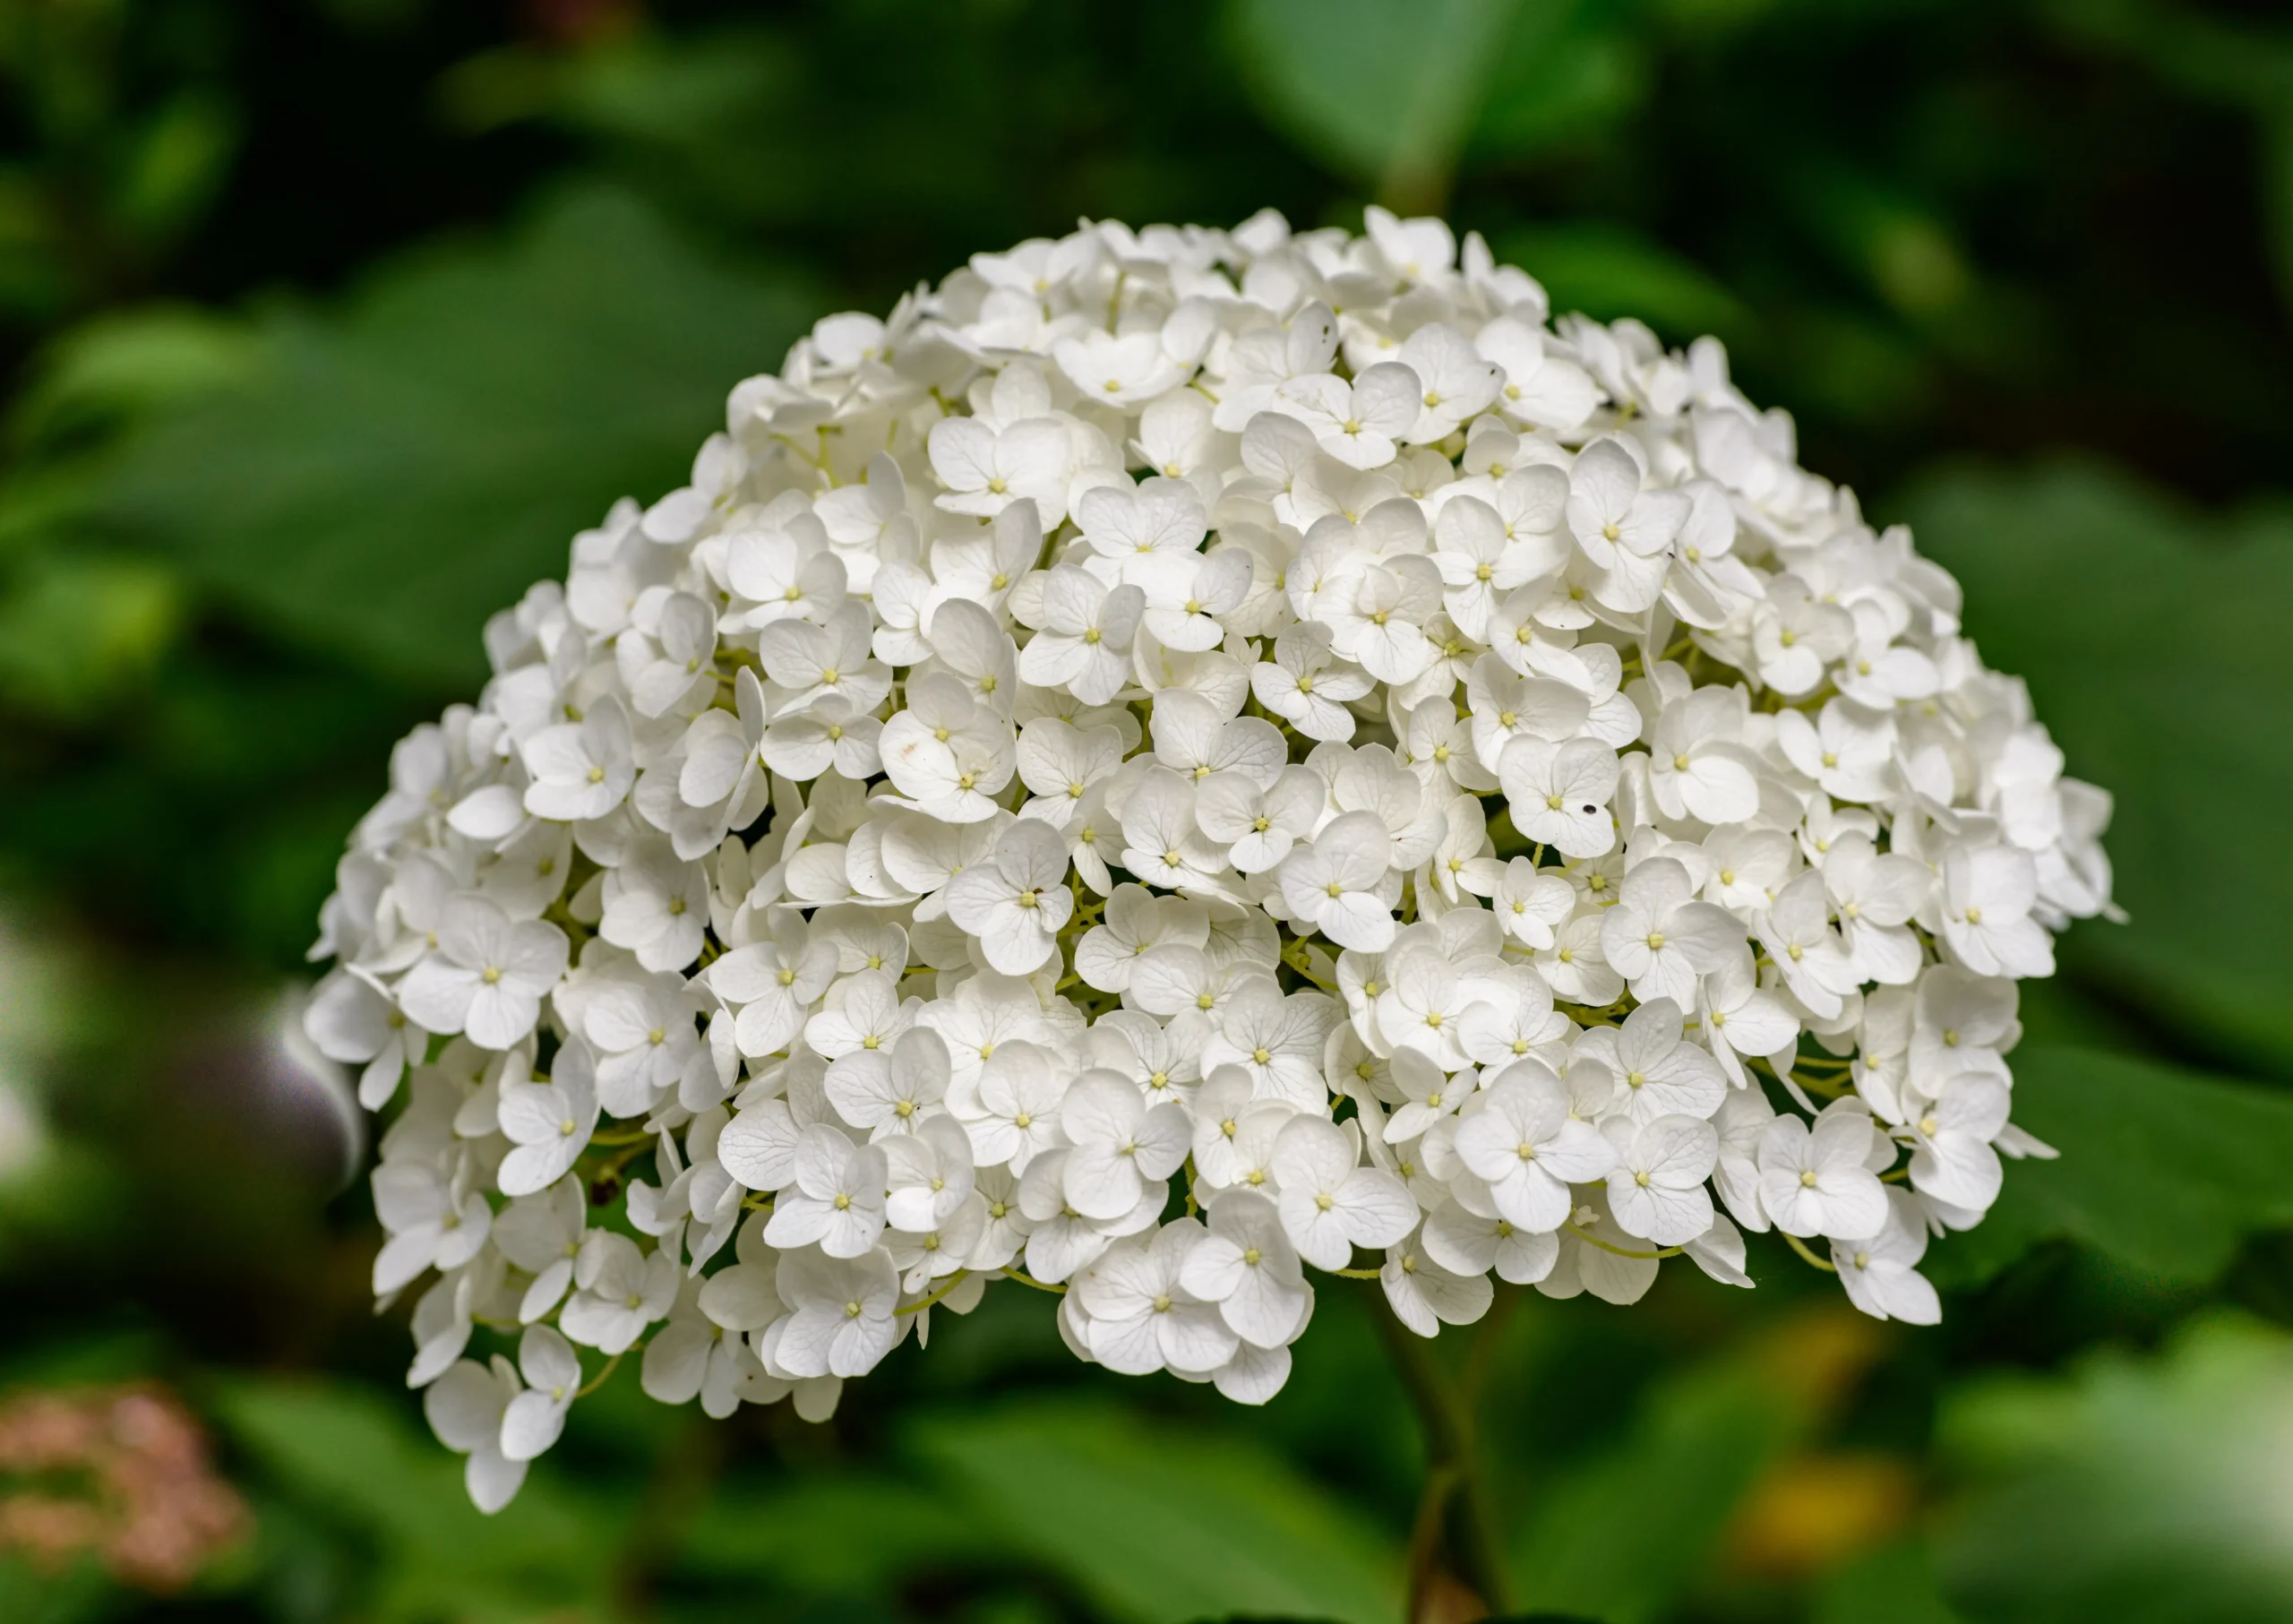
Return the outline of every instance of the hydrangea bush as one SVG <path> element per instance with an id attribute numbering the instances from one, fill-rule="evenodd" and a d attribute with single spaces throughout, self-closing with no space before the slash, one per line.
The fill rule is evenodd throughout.
<path id="1" fill-rule="evenodd" d="M 605 1362 L 640 1347 L 645 1391 L 717 1414 L 786 1397 L 814 1419 L 905 1339 L 999 1288 L 1041 1293 L 1076 1356 L 1130 1375 L 1163 1371 L 1256 1404 L 1281 1388 L 1323 1274 L 1375 1278 L 1399 1321 L 1426 1337 L 1484 1313 L 1496 1279 L 1631 1304 L 1670 1259 L 1749 1287 L 1744 1231 L 1776 1231 L 1868 1314 L 1929 1323 L 1939 1306 L 1917 1267 L 1930 1239 L 1981 1219 L 2009 1157 L 2052 1153 L 2009 1121 L 2018 979 L 2052 971 L 2052 932 L 2109 907 L 2103 792 L 2068 778 L 2020 682 L 1988 669 L 1961 630 L 1955 582 L 1796 460 L 1791 421 L 1740 396 L 1714 340 L 1668 353 L 1641 324 L 1550 317 L 1539 284 L 1441 224 L 1370 211 L 1365 237 L 1258 217 L 1230 231 L 1100 224 L 977 259 L 889 314 L 823 320 L 773 374 L 742 382 L 685 486 L 576 537 L 568 571 L 486 625 L 491 683 L 395 751 L 389 793 L 356 829 L 324 912 L 308 1032 L 391 1120 L 374 1175 L 380 1298 L 414 1292 L 412 1382 L 482 1508 L 503 1505 Z M 514 1340 L 516 1357 L 470 1355 L 474 1327 Z"/>

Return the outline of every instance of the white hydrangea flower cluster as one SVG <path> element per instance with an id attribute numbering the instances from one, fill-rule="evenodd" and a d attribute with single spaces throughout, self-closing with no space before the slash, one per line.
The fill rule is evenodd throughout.
<path id="1" fill-rule="evenodd" d="M 396 751 L 390 792 L 355 831 L 313 956 L 334 958 L 307 1024 L 379 1112 L 412 1079 L 374 1175 L 382 1298 L 416 1286 L 414 1382 L 484 1507 L 504 1503 L 583 1388 L 580 1349 L 642 1353 L 645 1390 L 717 1414 L 787 1396 L 815 1418 L 938 1308 L 966 1312 L 992 1280 L 1061 1292 L 1057 1323 L 1078 1357 L 1264 1401 L 1282 1386 L 1320 1272 L 1370 1276 L 1419 1334 L 1479 1318 L 1499 1279 L 1632 1303 L 1671 1256 L 1746 1286 L 1744 1230 L 1778 1230 L 1871 1314 L 1931 1322 L 1937 1300 L 1916 1268 L 1931 1234 L 1975 1224 L 2000 1189 L 2000 1155 L 2051 1154 L 2008 1122 L 2017 979 L 2052 971 L 2051 931 L 2108 907 L 2105 794 L 2070 778 L 2019 682 L 1988 670 L 1960 630 L 1955 582 L 1796 461 L 1791 420 L 1746 402 L 1713 340 L 1669 354 L 1636 322 L 1549 322 L 1540 286 L 1438 222 L 1370 211 L 1366 237 L 1257 217 L 1231 231 L 1101 224 L 985 255 L 880 320 L 836 315 L 734 394 L 687 486 L 576 538 L 569 571 L 487 625 L 492 683 Z M 520 1334 L 517 1362 L 463 1357 L 477 1325 Z"/>

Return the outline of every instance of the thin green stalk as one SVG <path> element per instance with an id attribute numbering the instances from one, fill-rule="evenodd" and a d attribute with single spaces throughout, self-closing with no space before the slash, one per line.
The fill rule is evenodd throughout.
<path id="1" fill-rule="evenodd" d="M 1411 1545 L 1407 1616 L 1413 1622 L 1421 1616 L 1447 1553 L 1454 1561 L 1456 1577 L 1495 1613 L 1507 1610 L 1507 1590 L 1492 1506 L 1480 1465 L 1470 1396 L 1435 1354 L 1432 1343 L 1411 1331 L 1382 1302 L 1378 1322 L 1396 1370 L 1418 1413 L 1426 1441 L 1429 1465 Z"/>

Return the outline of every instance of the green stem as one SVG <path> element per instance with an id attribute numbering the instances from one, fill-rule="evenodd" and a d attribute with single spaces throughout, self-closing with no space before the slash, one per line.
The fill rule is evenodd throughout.
<path id="1" fill-rule="evenodd" d="M 1456 1580 L 1471 1589 L 1493 1613 L 1506 1611 L 1507 1590 L 1492 1506 L 1479 1463 L 1471 1397 L 1436 1355 L 1432 1342 L 1412 1332 L 1383 1303 L 1377 1320 L 1396 1370 L 1418 1413 L 1427 1446 L 1428 1469 L 1413 1535 L 1406 1616 L 1413 1622 L 1426 1615 L 1447 1555 L 1454 1559 Z M 1475 1376 L 1487 1361 L 1475 1359 Z"/>
<path id="2" fill-rule="evenodd" d="M 1834 1264 L 1818 1256 L 1799 1239 L 1789 1233 L 1779 1231 L 1791 1249 L 1799 1255 L 1801 1259 L 1819 1270 L 1834 1274 L 1838 1272 Z"/>
<path id="3" fill-rule="evenodd" d="M 1019 1270 L 1007 1267 L 1000 1271 L 1000 1276 L 1044 1293 L 1063 1295 L 1069 1288 L 1064 1285 L 1045 1283 L 1035 1279 L 1027 1274 Z"/>
<path id="4" fill-rule="evenodd" d="M 623 1353 L 611 1355 L 597 1376 L 577 1390 L 575 1396 L 576 1399 L 586 1397 L 597 1391 L 614 1375 L 623 1357 Z M 637 1346 L 641 1349 L 642 1343 Z"/>
<path id="5" fill-rule="evenodd" d="M 900 1307 L 894 1311 L 902 1316 L 923 1311 L 940 1302 L 968 1276 L 970 1270 L 959 1268 L 937 1289 L 918 1302 Z"/>
<path id="6" fill-rule="evenodd" d="M 1619 1257 L 1639 1259 L 1658 1259 L 1681 1255 L 1685 1248 L 1678 1246 L 1653 1250 L 1631 1250 L 1618 1246 L 1585 1231 L 1573 1223 L 1565 1223 L 1563 1226 L 1570 1233 L 1588 1244 Z"/>

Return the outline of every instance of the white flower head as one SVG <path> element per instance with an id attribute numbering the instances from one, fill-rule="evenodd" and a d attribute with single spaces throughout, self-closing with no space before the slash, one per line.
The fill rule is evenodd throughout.
<path id="1" fill-rule="evenodd" d="M 584 1388 L 579 1349 L 637 1350 L 646 1394 L 717 1415 L 783 1399 L 819 1419 L 854 1379 L 1011 1276 L 1063 1293 L 1057 1323 L 1078 1357 L 1265 1403 L 1312 1319 L 1317 1276 L 1376 1267 L 1392 1312 L 1421 1336 L 1479 1319 L 1499 1280 L 1631 1304 L 1679 1258 L 1732 1285 L 1818 1235 L 1858 1309 L 1923 1324 L 1942 1306 L 1919 1269 L 1929 1235 L 1980 1222 L 2021 1156 L 2051 1154 L 2011 1121 L 2018 979 L 2051 974 L 2057 931 L 2110 907 L 2107 794 L 2076 781 L 2019 683 L 1981 665 L 1948 577 L 1796 461 L 1788 419 L 1745 402 L 1712 340 L 1673 354 L 1639 322 L 1549 322 L 1544 291 L 1473 237 L 1370 208 L 1361 238 L 1258 216 L 1230 231 L 1093 224 L 974 261 L 883 317 L 831 316 L 734 395 L 683 486 L 575 537 L 567 572 L 488 624 L 486 688 L 400 743 L 324 909 L 305 1030 L 389 1119 L 374 1177 L 377 1296 L 414 1293 L 415 1383 L 481 1508 L 506 1504 Z"/>

